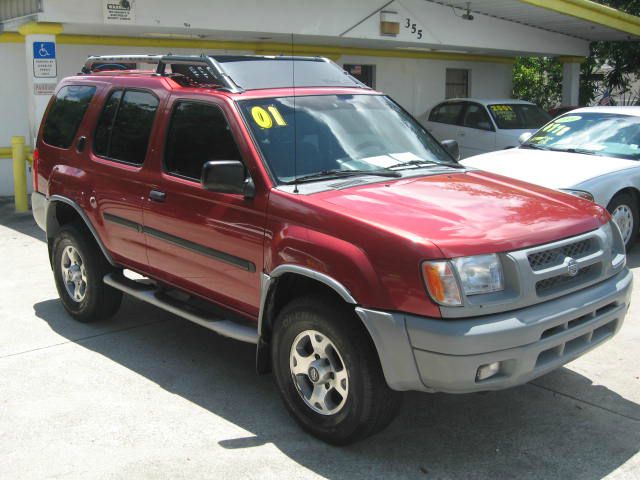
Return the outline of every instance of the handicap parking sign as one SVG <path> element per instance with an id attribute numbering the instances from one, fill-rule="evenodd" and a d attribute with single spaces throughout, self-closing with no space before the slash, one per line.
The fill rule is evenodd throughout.
<path id="1" fill-rule="evenodd" d="M 55 42 L 39 42 L 37 41 L 33 43 L 33 59 L 47 59 L 51 60 L 56 58 Z"/>

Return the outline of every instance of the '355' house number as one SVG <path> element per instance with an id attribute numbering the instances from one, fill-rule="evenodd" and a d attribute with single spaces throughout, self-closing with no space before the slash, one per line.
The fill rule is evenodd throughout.
<path id="1" fill-rule="evenodd" d="M 412 23 L 411 18 L 405 18 L 404 27 L 405 29 L 410 31 L 411 34 L 415 36 L 418 40 L 422 39 L 423 34 L 423 30 L 418 28 L 416 23 Z"/>

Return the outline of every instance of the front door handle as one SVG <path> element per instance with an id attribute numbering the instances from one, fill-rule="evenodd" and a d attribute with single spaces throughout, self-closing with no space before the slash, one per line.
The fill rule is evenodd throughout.
<path id="1" fill-rule="evenodd" d="M 151 190 L 149 194 L 149 199 L 158 202 L 164 202 L 166 198 L 166 194 L 167 193 L 156 190 Z"/>

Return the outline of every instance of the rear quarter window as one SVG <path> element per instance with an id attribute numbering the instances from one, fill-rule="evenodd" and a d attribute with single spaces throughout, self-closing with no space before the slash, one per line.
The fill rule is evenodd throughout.
<path id="1" fill-rule="evenodd" d="M 464 103 L 460 102 L 458 103 L 448 103 L 439 105 L 432 110 L 429 116 L 429 121 L 448 124 L 458 124 L 460 116 L 464 107 Z"/>
<path id="2" fill-rule="evenodd" d="M 49 145 L 65 149 L 70 147 L 86 111 L 91 101 L 96 90 L 95 86 L 75 85 L 62 87 L 57 94 L 46 118 L 43 130 L 43 141 Z"/>

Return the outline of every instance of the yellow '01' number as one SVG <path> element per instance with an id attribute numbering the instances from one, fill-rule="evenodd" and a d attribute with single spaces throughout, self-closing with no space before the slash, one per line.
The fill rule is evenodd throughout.
<path id="1" fill-rule="evenodd" d="M 254 106 L 251 110 L 252 117 L 257 125 L 262 128 L 267 129 L 272 128 L 274 120 L 277 126 L 286 126 L 287 124 L 275 106 L 268 106 L 266 110 L 259 106 Z"/>

